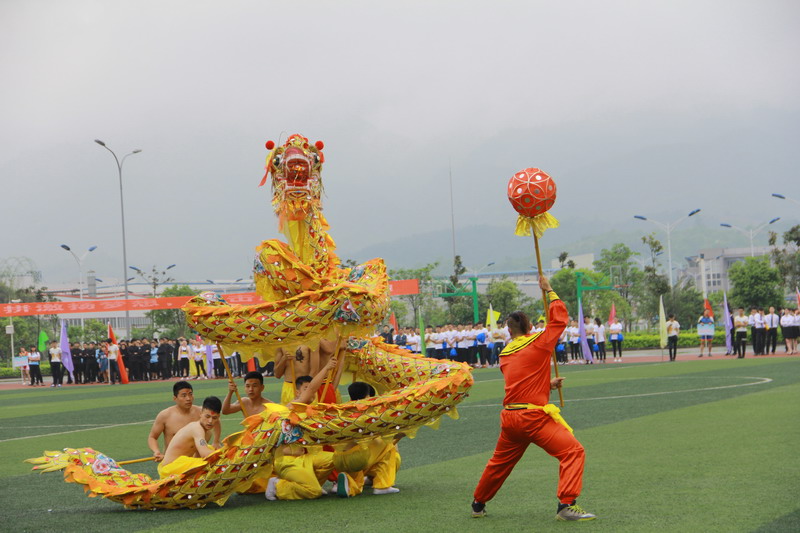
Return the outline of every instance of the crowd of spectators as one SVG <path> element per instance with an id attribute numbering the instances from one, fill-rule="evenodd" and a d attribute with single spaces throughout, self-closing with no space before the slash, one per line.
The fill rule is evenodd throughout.
<path id="1" fill-rule="evenodd" d="M 43 356 L 49 361 L 52 375 L 52 387 L 61 387 L 65 380 L 67 384 L 117 383 L 121 381 L 120 357 L 129 381 L 168 380 L 174 378 L 191 379 L 207 379 L 211 377 L 225 377 L 225 371 L 217 345 L 207 345 L 195 339 L 189 340 L 183 337 L 176 339 L 162 337 L 158 339 L 137 339 L 123 340 L 116 344 L 110 338 L 100 342 L 70 343 L 70 352 L 73 369 L 72 373 L 66 371 L 63 362 L 64 354 L 55 341 Z M 22 346 L 19 355 L 27 358 L 28 364 L 27 372 L 31 386 L 44 386 L 40 368 L 43 355 L 34 345 L 27 349 Z M 244 366 L 238 353 L 233 352 L 226 360 L 234 377 L 242 375 Z M 214 369 L 206 368 L 207 354 L 211 354 Z"/>

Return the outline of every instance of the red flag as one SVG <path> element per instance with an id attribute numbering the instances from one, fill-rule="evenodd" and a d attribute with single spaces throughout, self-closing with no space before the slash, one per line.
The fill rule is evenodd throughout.
<path id="1" fill-rule="evenodd" d="M 248 372 L 252 372 L 257 371 L 256 362 L 255 363 L 255 358 L 251 358 L 251 359 L 247 361 L 247 368 Z"/>
<path id="2" fill-rule="evenodd" d="M 396 334 L 399 330 L 395 314 L 396 313 L 392 312 L 389 319 L 389 322 L 394 330 Z"/>
<path id="3" fill-rule="evenodd" d="M 616 318 L 616 313 L 615 304 L 616 303 L 612 302 L 612 306 L 610 312 L 610 314 L 608 320 L 608 324 L 612 324 L 613 323 L 615 318 Z"/>
<path id="4" fill-rule="evenodd" d="M 711 305 L 708 299 L 704 299 L 704 309 L 709 311 L 710 318 L 714 318 L 714 313 Z"/>
<path id="5" fill-rule="evenodd" d="M 117 361 L 119 370 L 120 378 L 120 382 L 123 384 L 128 384 L 129 382 L 127 371 L 124 364 L 123 357 L 121 350 L 118 352 Z M 110 321 L 108 324 L 108 336 L 113 344 L 118 344 L 112 327 Z"/>

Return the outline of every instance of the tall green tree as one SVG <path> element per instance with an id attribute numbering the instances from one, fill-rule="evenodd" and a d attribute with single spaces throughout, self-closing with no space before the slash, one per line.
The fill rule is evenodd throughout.
<path id="1" fill-rule="evenodd" d="M 510 280 L 504 278 L 499 280 L 492 280 L 487 287 L 485 293 L 479 295 L 479 306 L 480 320 L 484 322 L 490 304 L 493 310 L 501 313 L 501 317 L 505 317 L 513 311 L 521 310 L 533 318 L 541 312 L 542 304 L 536 305 L 534 299 L 528 296 L 520 289 L 516 283 Z"/>
<path id="2" fill-rule="evenodd" d="M 190 330 L 186 322 L 185 313 L 180 309 L 161 309 L 148 312 L 144 315 L 150 319 L 156 331 L 159 331 L 162 335 L 170 338 L 185 337 L 190 334 Z M 174 285 L 166 289 L 161 294 L 162 297 L 188 296 L 193 296 L 197 293 L 187 285 Z"/>
<path id="3" fill-rule="evenodd" d="M 98 342 L 106 339 L 108 334 L 107 325 L 98 320 L 90 319 L 84 321 L 83 328 L 79 325 L 68 326 L 68 336 L 71 342 Z"/>
<path id="4" fill-rule="evenodd" d="M 728 275 L 733 287 L 731 294 L 731 299 L 736 307 L 742 307 L 746 308 L 755 307 L 767 308 L 771 306 L 779 307 L 783 299 L 782 280 L 777 268 L 771 267 L 768 256 L 748 257 L 742 262 L 737 262 L 729 268 Z"/>
<path id="5" fill-rule="evenodd" d="M 641 287 L 644 277 L 644 273 L 636 267 L 633 257 L 639 255 L 623 243 L 616 243 L 611 248 L 601 250 L 599 259 L 594 262 L 595 270 L 606 274 L 611 283 L 615 285 L 615 292 L 618 297 L 605 293 L 599 296 L 600 302 L 598 311 L 604 314 L 609 311 L 612 303 L 615 305 L 616 311 L 623 323 L 628 324 L 632 317 L 636 294 L 641 292 Z"/>
<path id="6" fill-rule="evenodd" d="M 773 263 L 777 269 L 781 279 L 783 289 L 785 293 L 793 292 L 800 284 L 800 225 L 795 225 L 783 234 L 783 246 L 777 247 L 777 234 L 770 231 L 769 244 L 773 247 L 770 255 Z"/>
<path id="7" fill-rule="evenodd" d="M 396 280 L 419 279 L 419 293 L 412 295 L 403 295 L 394 298 L 406 302 L 411 308 L 414 327 L 418 327 L 420 311 L 433 304 L 433 278 L 431 274 L 438 266 L 439 262 L 434 262 L 419 268 L 411 269 L 401 269 L 391 270 L 389 273 L 391 279 Z M 396 315 L 399 321 L 400 317 Z"/>

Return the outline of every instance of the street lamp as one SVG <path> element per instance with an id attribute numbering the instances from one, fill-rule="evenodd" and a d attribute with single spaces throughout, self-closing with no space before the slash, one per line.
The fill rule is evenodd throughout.
<path id="1" fill-rule="evenodd" d="M 153 287 L 153 297 L 157 297 L 157 290 L 158 286 L 172 282 L 175 280 L 167 275 L 167 271 L 175 267 L 177 264 L 172 264 L 160 270 L 154 265 L 151 273 L 147 273 L 135 266 L 129 266 L 130 269 L 135 271 L 143 280 Z"/>
<path id="2" fill-rule="evenodd" d="M 79 270 L 79 299 L 82 300 L 83 298 L 83 262 L 88 254 L 98 248 L 94 245 L 90 247 L 79 257 L 69 246 L 65 244 L 61 244 L 60 247 L 71 254 L 75 260 L 78 266 Z"/>
<path id="3" fill-rule="evenodd" d="M 140 153 L 142 149 L 136 149 L 126 155 L 120 160 L 114 151 L 107 147 L 103 141 L 95 139 L 96 143 L 109 151 L 114 157 L 118 170 L 120 194 L 121 217 L 122 227 L 123 263 L 124 294 L 124 298 L 127 302 L 129 296 L 128 291 L 127 266 L 126 236 L 125 231 L 124 203 L 123 198 L 123 193 L 122 170 L 125 159 L 131 155 Z M 130 334 L 131 329 L 129 312 L 126 301 L 125 317 L 126 323 L 126 334 Z"/>
<path id="4" fill-rule="evenodd" d="M 694 209 L 685 216 L 671 223 L 666 224 L 640 215 L 634 215 L 635 219 L 651 222 L 661 227 L 666 231 L 668 244 L 668 251 L 667 249 L 668 257 L 669 279 L 670 290 L 672 290 L 673 284 L 671 249 L 671 232 L 679 223 L 688 218 L 695 215 L 701 211 L 701 209 Z"/>
<path id="5" fill-rule="evenodd" d="M 83 301 L 83 262 L 87 255 L 98 248 L 96 245 L 91 246 L 79 257 L 67 244 L 61 244 L 60 247 L 71 254 L 76 261 L 79 269 L 79 299 Z M 81 315 L 81 328 L 82 334 L 84 327 L 84 319 Z"/>
<path id="6" fill-rule="evenodd" d="M 780 220 L 780 217 L 777 217 L 764 224 L 755 229 L 746 230 L 742 228 L 726 223 L 721 223 L 720 226 L 732 229 L 739 231 L 750 238 L 750 245 L 751 257 L 754 257 L 754 236 L 767 226 L 772 224 Z"/>
<path id="7" fill-rule="evenodd" d="M 800 205 L 800 201 L 787 197 L 784 195 L 777 193 L 772 193 L 771 196 L 782 200 L 788 200 L 797 204 Z"/>

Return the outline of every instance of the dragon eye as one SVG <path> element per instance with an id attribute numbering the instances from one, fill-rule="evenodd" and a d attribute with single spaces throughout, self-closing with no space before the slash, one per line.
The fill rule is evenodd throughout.
<path id="1" fill-rule="evenodd" d="M 273 163 L 276 167 L 281 165 L 281 160 L 280 156 L 276 156 L 273 160 Z"/>

